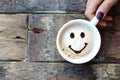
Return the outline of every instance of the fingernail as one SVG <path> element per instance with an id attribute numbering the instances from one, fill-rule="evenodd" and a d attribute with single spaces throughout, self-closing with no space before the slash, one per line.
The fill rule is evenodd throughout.
<path id="1" fill-rule="evenodd" d="M 98 12 L 97 15 L 97 19 L 101 20 L 103 18 L 104 14 L 103 12 Z"/>

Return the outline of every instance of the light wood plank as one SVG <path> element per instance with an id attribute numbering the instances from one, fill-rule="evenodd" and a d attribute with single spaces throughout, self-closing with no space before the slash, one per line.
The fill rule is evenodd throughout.
<path id="1" fill-rule="evenodd" d="M 26 58 L 27 52 L 27 26 L 26 22 L 27 16 L 26 14 L 0 14 L 0 60 L 24 60 Z"/>

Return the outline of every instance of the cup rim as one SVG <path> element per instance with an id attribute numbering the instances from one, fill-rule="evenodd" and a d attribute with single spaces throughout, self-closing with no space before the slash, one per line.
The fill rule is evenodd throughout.
<path id="1" fill-rule="evenodd" d="M 94 25 L 88 21 L 87 20 L 79 19 L 74 19 L 76 20 L 72 20 L 66 23 L 62 26 L 58 32 L 56 40 L 56 44 L 59 54 L 66 60 L 71 63 L 76 64 L 82 64 L 87 62 L 93 59 L 97 54 L 98 53 L 101 46 L 101 37 L 99 32 L 95 25 Z M 63 51 L 60 49 L 60 44 L 59 46 L 60 40 L 59 42 L 60 38 L 60 37 L 62 33 L 67 26 L 68 25 L 72 23 L 75 23 L 77 21 L 81 23 L 82 22 L 83 23 L 87 23 L 90 27 L 91 25 L 91 27 L 95 33 L 95 35 L 97 35 L 95 39 L 96 42 L 95 43 L 91 52 L 90 51 L 90 55 L 88 55 L 85 57 L 78 60 L 75 60 L 71 59 L 64 55 Z"/>

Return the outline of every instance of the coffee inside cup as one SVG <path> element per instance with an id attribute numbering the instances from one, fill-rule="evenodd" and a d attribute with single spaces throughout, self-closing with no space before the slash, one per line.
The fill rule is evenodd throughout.
<path id="1" fill-rule="evenodd" d="M 87 56 L 91 54 L 88 53 L 90 53 L 94 45 L 94 37 L 91 28 L 89 27 L 90 26 L 83 23 L 79 23 L 75 22 L 67 25 L 64 26 L 66 26 L 62 31 L 61 35 L 60 36 L 60 41 L 59 39 L 60 43 L 60 47 L 63 55 L 69 58 L 74 60 L 78 60 Z"/>

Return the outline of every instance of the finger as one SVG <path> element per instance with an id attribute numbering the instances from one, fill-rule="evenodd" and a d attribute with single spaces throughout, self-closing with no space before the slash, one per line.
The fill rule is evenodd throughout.
<path id="1" fill-rule="evenodd" d="M 85 15 L 91 20 L 95 15 L 96 11 L 98 7 L 102 2 L 104 0 L 88 0 L 86 7 Z"/>
<path id="2" fill-rule="evenodd" d="M 108 21 L 112 21 L 112 16 L 106 16 L 105 18 L 101 20 L 98 24 L 100 26 L 104 26 L 104 27 L 108 26 Z"/>
<path id="3" fill-rule="evenodd" d="M 106 27 L 107 26 L 107 22 L 105 21 L 101 21 L 97 24 L 100 26 Z"/>
<path id="4" fill-rule="evenodd" d="M 112 21 L 113 20 L 112 16 L 108 16 L 110 15 L 106 16 L 101 20 L 108 21 Z"/>
<path id="5" fill-rule="evenodd" d="M 116 4 L 118 0 L 104 0 L 104 1 L 99 7 L 97 11 L 97 14 L 99 12 L 103 12 L 104 14 L 104 18 L 106 16 L 108 12 L 111 8 L 112 6 Z"/>

